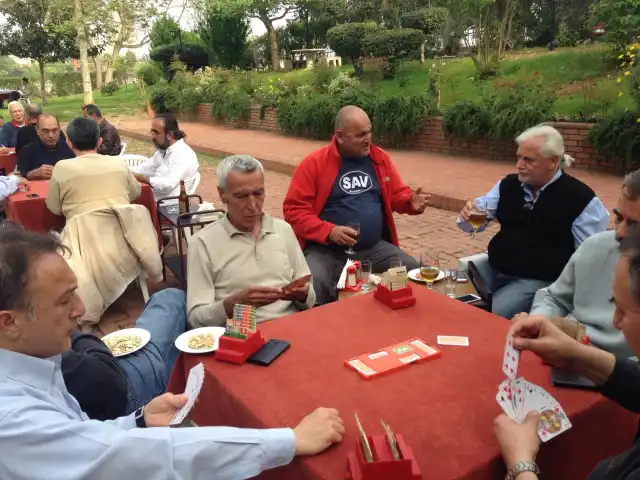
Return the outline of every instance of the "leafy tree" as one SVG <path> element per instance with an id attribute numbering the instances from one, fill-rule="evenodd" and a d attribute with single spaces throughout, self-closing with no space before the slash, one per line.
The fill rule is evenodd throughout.
<path id="1" fill-rule="evenodd" d="M 171 66 L 172 62 L 178 60 L 185 64 L 187 70 L 191 71 L 195 71 L 208 65 L 209 61 L 209 54 L 205 47 L 197 43 L 173 43 L 175 44 L 161 45 L 153 49 L 150 53 L 151 60 L 161 63 L 163 65 L 167 79 L 171 80 L 173 73 Z"/>
<path id="2" fill-rule="evenodd" d="M 619 51 L 623 53 L 626 45 L 632 41 L 637 36 L 640 31 L 640 0 L 600 0 L 592 4 L 590 11 L 590 19 L 592 27 L 599 23 L 603 23 L 606 31 L 605 38 L 607 42 L 614 44 Z"/>
<path id="3" fill-rule="evenodd" d="M 353 63 L 355 72 L 358 74 L 362 71 L 361 57 L 363 57 L 363 47 L 362 42 L 365 37 L 378 31 L 379 27 L 374 23 L 369 22 L 367 23 L 347 23 L 338 25 L 330 29 L 327 33 L 327 40 L 329 45 L 336 53 L 342 57 L 349 58 Z"/>
<path id="4" fill-rule="evenodd" d="M 17 0 L 10 4 L 4 4 L 0 9 L 5 18 L 5 22 L 0 28 L 0 36 L 3 40 L 0 44 L 0 55 L 14 55 L 21 58 L 28 58 L 37 62 L 40 73 L 40 84 L 42 100 L 46 104 L 45 73 L 45 64 L 65 60 L 78 54 L 75 42 L 76 32 L 68 27 L 62 29 L 52 16 L 52 5 L 46 0 Z"/>
<path id="5" fill-rule="evenodd" d="M 425 47 L 427 43 L 431 43 L 431 48 L 436 48 L 440 41 L 449 16 L 448 10 L 443 7 L 434 7 L 419 10 L 402 15 L 402 23 L 403 27 L 408 28 L 417 29 L 423 32 L 425 36 L 425 40 L 422 44 L 420 50 L 420 60 L 422 64 L 425 59 Z"/>
<path id="6" fill-rule="evenodd" d="M 150 44 L 151 49 L 164 45 L 168 45 L 179 42 L 181 37 L 181 29 L 178 23 L 167 15 L 165 14 L 157 19 L 154 23 L 149 34 Z"/>
<path id="7" fill-rule="evenodd" d="M 387 62 L 385 69 L 386 76 L 393 77 L 401 61 L 415 55 L 425 40 L 425 36 L 422 31 L 415 29 L 391 29 L 389 30 L 381 30 L 370 34 L 363 38 L 362 43 L 362 49 L 364 54 L 369 56 L 386 58 Z"/>
<path id="8" fill-rule="evenodd" d="M 208 49 L 213 64 L 219 65 L 227 68 L 240 67 L 244 67 L 247 59 L 249 24 L 245 17 L 240 15 L 234 15 L 230 16 L 216 12 L 208 12 L 200 19 L 197 30 L 204 46 Z"/>

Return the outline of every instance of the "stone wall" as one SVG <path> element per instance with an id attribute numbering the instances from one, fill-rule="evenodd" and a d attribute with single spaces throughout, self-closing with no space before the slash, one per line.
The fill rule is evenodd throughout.
<path id="1" fill-rule="evenodd" d="M 475 142 L 471 144 L 454 139 L 447 139 L 442 130 L 442 117 L 433 117 L 428 119 L 412 141 L 406 144 L 406 148 L 440 153 L 493 159 L 503 161 L 515 161 L 516 147 L 512 146 L 506 149 L 490 145 L 484 142 Z M 593 124 L 565 122 L 551 123 L 563 136 L 567 153 L 576 159 L 574 166 L 608 172 L 616 172 L 615 163 L 598 154 L 588 140 L 587 135 Z M 261 116 L 261 107 L 255 106 L 250 109 L 249 117 L 245 120 L 239 121 L 218 121 L 214 123 L 236 128 L 244 128 L 275 132 L 280 132 L 277 122 L 277 108 L 266 108 Z M 196 120 L 205 123 L 213 122 L 211 115 L 211 106 L 207 104 L 199 104 L 196 110 Z"/>

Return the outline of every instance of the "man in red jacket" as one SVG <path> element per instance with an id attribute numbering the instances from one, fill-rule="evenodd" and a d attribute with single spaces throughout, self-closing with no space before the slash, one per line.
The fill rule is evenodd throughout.
<path id="1" fill-rule="evenodd" d="M 312 274 L 317 306 L 336 300 L 336 285 L 347 258 L 346 249 L 352 246 L 355 250 L 354 260 L 371 260 L 374 272 L 382 272 L 388 269 L 394 257 L 401 260 L 408 270 L 420 267 L 418 262 L 399 248 L 393 213 L 420 214 L 425 211 L 428 196 L 421 193 L 421 188 L 414 192 L 404 184 L 387 154 L 371 143 L 371 123 L 366 113 L 358 107 L 346 106 L 336 116 L 335 134 L 331 144 L 307 156 L 296 169 L 283 204 L 284 218 L 292 227 L 303 249 Z M 359 234 L 347 225 L 355 222 L 360 224 Z"/>

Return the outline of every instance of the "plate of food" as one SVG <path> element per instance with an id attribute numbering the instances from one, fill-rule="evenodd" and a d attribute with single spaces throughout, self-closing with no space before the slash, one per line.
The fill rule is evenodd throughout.
<path id="1" fill-rule="evenodd" d="M 198 354 L 213 352 L 218 349 L 218 340 L 225 332 L 225 327 L 202 327 L 185 332 L 176 339 L 175 344 L 176 348 L 185 353 Z"/>
<path id="2" fill-rule="evenodd" d="M 110 350 L 114 357 L 119 357 L 131 354 L 141 349 L 149 342 L 151 335 L 149 331 L 138 328 L 130 328 L 117 331 L 102 337 L 102 340 Z"/>
<path id="3" fill-rule="evenodd" d="M 416 282 L 422 283 L 426 283 L 426 281 L 421 274 L 419 268 L 418 268 L 408 272 L 408 278 Z M 440 280 L 444 279 L 446 274 L 444 270 L 440 270 L 437 277 L 434 280 L 434 282 L 440 281 Z"/>

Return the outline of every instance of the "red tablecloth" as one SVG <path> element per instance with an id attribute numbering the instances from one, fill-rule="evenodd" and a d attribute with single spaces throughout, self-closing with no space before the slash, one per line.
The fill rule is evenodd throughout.
<path id="1" fill-rule="evenodd" d="M 426 289 L 416 288 L 417 306 L 405 310 L 393 311 L 377 302 L 370 293 L 263 324 L 259 327 L 265 337 L 291 341 L 291 348 L 269 368 L 251 365 L 238 366 L 215 361 L 212 355 L 183 355 L 179 360 L 169 385 L 170 392 L 184 392 L 186 374 L 196 363 L 205 362 L 206 379 L 191 418 L 199 425 L 222 425 L 259 428 L 294 426 L 303 416 L 319 406 L 336 407 L 345 419 L 347 431 L 343 443 L 318 456 L 296 459 L 290 466 L 261 474 L 264 479 L 318 479 L 337 480 L 345 478 L 346 456 L 356 445 L 357 431 L 353 414 L 356 410 L 368 434 L 382 434 L 381 418 L 395 431 L 402 434 L 417 457 L 424 479 L 495 479 L 504 477 L 504 467 L 492 433 L 493 420 L 501 410 L 495 399 L 498 385 L 503 379 L 501 364 L 508 321 Z M 519 374 L 550 391 L 564 407 L 574 427 L 543 446 L 538 459 L 545 479 L 583 479 L 599 460 L 622 451 L 630 445 L 637 427 L 637 417 L 594 392 L 555 388 L 550 385 L 549 369 L 530 353 L 521 358 Z M 371 380 L 365 380 L 343 365 L 343 361 L 416 336 L 436 347 L 436 335 L 464 335 L 470 338 L 470 347 L 440 347 L 444 353 L 440 358 Z"/>
<path id="2" fill-rule="evenodd" d="M 29 192 L 18 192 L 10 196 L 5 203 L 4 210 L 8 220 L 21 224 L 25 229 L 36 232 L 45 233 L 53 229 L 60 229 L 64 227 L 65 221 L 64 217 L 51 213 L 47 208 L 45 203 L 48 185 L 48 181 L 33 181 Z M 152 189 L 149 185 L 142 184 L 141 196 L 134 203 L 145 206 L 149 210 L 153 224 L 158 233 L 159 245 L 162 246 L 162 236 L 158 219 L 157 208 Z M 38 194 L 36 198 L 28 198 L 27 194 Z"/>
<path id="3" fill-rule="evenodd" d="M 14 152 L 10 154 L 0 154 L 0 170 L 4 170 L 4 175 L 8 175 L 15 170 L 17 160 L 17 156 Z"/>

